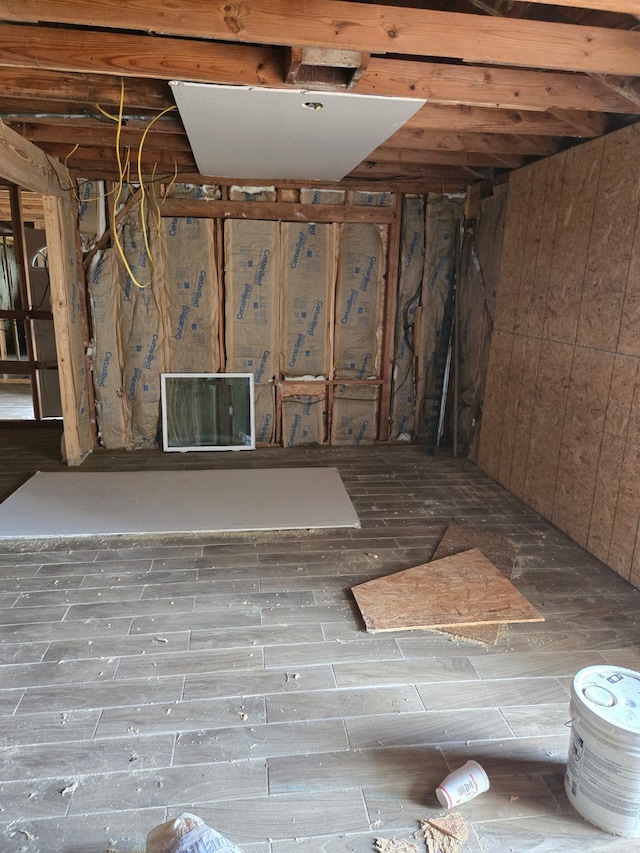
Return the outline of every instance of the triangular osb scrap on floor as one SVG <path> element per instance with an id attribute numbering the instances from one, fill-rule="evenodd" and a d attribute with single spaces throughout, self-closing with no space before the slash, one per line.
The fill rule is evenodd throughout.
<path id="1" fill-rule="evenodd" d="M 513 543 L 503 537 L 476 527 L 468 527 L 450 523 L 431 558 L 431 562 L 474 548 L 479 549 L 510 581 L 515 563 L 517 550 Z M 489 624 L 452 629 L 442 628 L 433 630 L 451 635 L 460 640 L 468 640 L 486 645 L 496 645 L 503 627 L 499 624 Z"/>
<path id="2" fill-rule="evenodd" d="M 377 632 L 519 622 L 531 622 L 544 621 L 544 617 L 526 600 L 503 574 L 477 548 L 357 585 L 352 590 L 365 622 L 366 631 Z"/>

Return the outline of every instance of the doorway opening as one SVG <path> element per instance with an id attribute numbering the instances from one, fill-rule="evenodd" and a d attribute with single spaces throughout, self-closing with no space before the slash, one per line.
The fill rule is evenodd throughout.
<path id="1" fill-rule="evenodd" d="M 35 193 L 23 191 L 14 185 L 0 186 L 0 421 L 36 422 L 61 418 L 61 406 L 54 327 L 51 306 L 47 250 L 42 197 Z"/>

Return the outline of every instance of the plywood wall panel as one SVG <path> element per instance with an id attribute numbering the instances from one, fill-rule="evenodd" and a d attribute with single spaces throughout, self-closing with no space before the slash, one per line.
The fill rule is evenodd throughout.
<path id="1" fill-rule="evenodd" d="M 513 330 L 517 333 L 528 333 L 530 310 L 537 277 L 536 272 L 541 234 L 544 218 L 544 203 L 549 165 L 550 160 L 543 160 L 536 169 L 532 171 L 531 189 L 524 246 L 522 254 L 522 263 L 516 316 Z"/>
<path id="2" fill-rule="evenodd" d="M 501 442 L 504 411 L 503 407 L 504 391 L 508 380 L 513 342 L 513 335 L 499 330 L 494 330 L 492 338 L 485 394 L 479 455 L 479 466 L 496 479 L 499 472 Z"/>
<path id="3" fill-rule="evenodd" d="M 534 411 L 532 419 L 527 466 L 523 494 L 524 500 L 545 517 L 550 518 L 552 514 L 556 485 L 557 472 L 567 394 L 573 357 L 573 347 L 556 342 L 544 341 L 542 346 L 534 402 Z"/>
<path id="4" fill-rule="evenodd" d="M 548 165 L 543 214 L 539 238 L 538 251 L 534 278 L 531 284 L 532 289 L 527 333 L 531 337 L 542 337 L 546 312 L 553 256 L 553 247 L 555 239 L 558 216 L 558 199 L 561 194 L 567 156 L 565 152 L 546 161 Z"/>
<path id="5" fill-rule="evenodd" d="M 640 356 L 640 204 L 636 217 L 636 226 L 629 266 L 617 349 L 620 352 L 635 356 Z"/>
<path id="6" fill-rule="evenodd" d="M 523 496 L 527 464 L 536 386 L 542 343 L 541 338 L 529 337 L 526 341 L 526 345 L 522 368 L 520 390 L 517 413 L 510 483 L 508 488 L 519 497 Z"/>
<path id="7" fill-rule="evenodd" d="M 640 192 L 640 130 L 632 126 L 629 133 L 611 135 L 604 139 L 603 160 L 590 237 L 587 263 L 582 296 L 577 341 L 581 345 L 610 350 L 616 349 L 635 229 Z"/>
<path id="8" fill-rule="evenodd" d="M 499 334 L 494 331 L 482 422 L 480 466 L 623 576 L 640 588 L 640 125 L 636 125 L 586 143 L 522 171 L 514 184 L 510 178 L 505 234 L 519 242 L 503 249 L 503 258 L 513 272 L 519 254 L 523 260 L 521 274 L 501 276 L 497 310 L 502 319 Z M 505 367 L 505 343 L 510 332 L 514 338 L 526 338 L 522 360 L 520 347 L 513 344 Z M 528 223 L 523 231 L 522 197 L 527 181 L 530 185 Z M 544 211 L 538 228 L 536 207 L 545 174 Z M 539 242 L 533 279 L 530 259 L 536 234 Z M 496 466 L 496 447 L 502 451 Z M 528 326 L 521 328 L 528 312 Z"/>
<path id="9" fill-rule="evenodd" d="M 596 146 L 580 146 L 568 151 L 562 192 L 559 201 L 558 219 L 555 235 L 550 285 L 548 293 L 544 332 L 544 336 L 550 339 L 570 343 L 575 343 L 594 206 L 604 144 L 599 139 Z"/>
<path id="10" fill-rule="evenodd" d="M 626 438 L 613 527 L 607 564 L 624 577 L 629 579 L 637 534 L 640 502 L 640 456 L 637 439 L 640 435 L 640 384 L 636 383 Z"/>
<path id="11" fill-rule="evenodd" d="M 554 508 L 552 518 L 553 522 L 583 546 L 587 544 L 590 519 L 589 509 L 592 505 L 596 482 L 597 471 L 614 360 L 612 353 L 589 349 L 575 348 L 566 406 L 559 461 Z"/>
<path id="12" fill-rule="evenodd" d="M 504 410 L 500 457 L 497 480 L 508 489 L 510 486 L 511 473 L 516 431 L 516 427 L 523 366 L 526 344 L 526 337 L 514 335 L 509 372 L 504 399 Z"/>
<path id="13" fill-rule="evenodd" d="M 526 167 L 513 174 L 510 179 L 500 275 L 499 292 L 500 296 L 496 308 L 494 327 L 502 331 L 513 331 L 517 318 L 523 247 L 527 228 L 533 172 L 532 167 Z"/>
<path id="14" fill-rule="evenodd" d="M 637 535 L 632 562 L 631 571 L 628 579 L 635 587 L 640 587 L 640 526 Z"/>
<path id="15" fill-rule="evenodd" d="M 601 446 L 591 514 L 587 547 L 597 557 L 604 562 L 608 561 L 609 549 L 616 508 L 629 420 L 638 374 L 638 360 L 618 355 L 614 361 Z"/>

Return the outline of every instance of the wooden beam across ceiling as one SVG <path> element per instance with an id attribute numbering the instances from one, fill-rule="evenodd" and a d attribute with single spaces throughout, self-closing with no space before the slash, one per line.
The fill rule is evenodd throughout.
<path id="1" fill-rule="evenodd" d="M 416 128 L 435 129 L 450 131 L 470 131 L 482 133 L 517 133 L 523 135 L 537 135 L 583 137 L 591 138 L 603 134 L 607 128 L 604 116 L 599 113 L 570 113 L 565 120 L 561 111 L 556 113 L 471 107 L 464 105 L 446 105 L 426 104 L 404 125 L 406 129 Z"/>
<path id="2" fill-rule="evenodd" d="M 176 79 L 207 83 L 285 87 L 285 51 L 276 47 L 232 44 L 154 36 L 0 24 L 0 81 L 5 89 L 19 96 L 21 92 L 50 93 L 53 99 L 66 99 L 82 92 L 85 100 L 117 105 L 120 94 L 120 74 L 126 79 L 126 104 L 129 109 L 143 104 L 162 109 L 173 102 L 169 89 L 159 81 Z M 424 98 L 434 102 L 535 110 L 555 109 L 598 110 L 623 113 L 633 111 L 633 106 L 627 99 L 596 80 L 583 74 L 568 75 L 563 73 L 449 64 L 374 57 L 353 90 L 360 94 Z M 73 78 L 78 74 L 84 74 L 84 79 Z"/>
<path id="3" fill-rule="evenodd" d="M 144 31 L 159 34 L 271 45 L 312 46 L 362 51 L 377 54 L 393 53 L 406 55 L 456 58 L 468 62 L 636 76 L 640 74 L 640 33 L 613 29 L 434 11 L 413 8 L 344 2 L 340 0 L 311 0 L 299 5 L 282 0 L 250 0 L 246 3 L 214 2 L 204 5 L 198 0 L 129 0 L 125 5 L 118 0 L 67 0 L 63 4 L 57 0 L 0 0 L 0 19 L 13 22 L 56 23 L 139 32 L 144 21 Z"/>
<path id="4" fill-rule="evenodd" d="M 584 9 L 590 9 L 598 11 L 605 11 L 631 15 L 640 17 L 640 8 L 637 0 L 558 0 L 527 0 L 518 0 L 525 4 L 563 6 Z"/>
<path id="5" fill-rule="evenodd" d="M 395 148 L 384 145 L 376 149 L 366 158 L 370 161 L 409 163 L 429 165 L 450 165 L 471 167 L 516 168 L 524 164 L 526 160 L 525 156 L 489 154 L 477 152 L 439 151 L 426 148 Z"/>
<path id="6" fill-rule="evenodd" d="M 559 143 L 552 137 L 508 135 L 504 134 L 489 134 L 469 132 L 449 132 L 419 128 L 403 128 L 383 143 L 386 147 L 412 149 L 424 148 L 440 151 L 462 151 L 492 154 L 513 154 L 529 156 L 545 156 L 555 153 L 559 150 Z"/>

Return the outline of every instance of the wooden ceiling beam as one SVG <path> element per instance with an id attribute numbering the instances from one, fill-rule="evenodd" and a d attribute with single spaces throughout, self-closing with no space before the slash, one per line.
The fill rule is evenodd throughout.
<path id="1" fill-rule="evenodd" d="M 117 130 L 116 126 L 90 127 L 75 124 L 33 123 L 22 123 L 16 129 L 26 138 L 35 143 L 46 142 L 72 145 L 79 144 L 83 147 L 90 146 L 99 146 L 115 148 Z M 157 122 L 147 135 L 145 141 L 145 149 L 159 149 L 164 148 L 177 151 L 192 151 L 186 136 L 175 133 L 165 133 L 156 129 L 161 122 Z M 120 134 L 120 147 L 139 147 L 144 130 L 123 127 Z"/>
<path id="2" fill-rule="evenodd" d="M 79 147 L 74 151 L 70 144 L 42 142 L 38 146 L 49 155 L 66 162 L 66 166 L 69 167 L 81 160 L 100 160 L 113 163 L 114 169 L 118 167 L 113 147 L 105 147 L 88 145 Z M 156 164 L 173 168 L 174 161 L 180 165 L 194 166 L 195 161 L 190 151 L 181 151 L 149 147 L 145 146 L 142 155 L 142 162 L 145 167 L 152 167 Z M 129 160 L 131 170 L 135 172 L 137 165 L 137 147 L 131 147 Z"/>
<path id="3" fill-rule="evenodd" d="M 411 149 L 389 148 L 384 145 L 371 152 L 367 159 L 382 162 L 413 163 L 427 165 L 438 165 L 467 166 L 473 168 L 481 167 L 518 168 L 526 162 L 526 156 L 510 155 L 501 155 L 471 152 L 432 150 L 427 148 Z"/>
<path id="4" fill-rule="evenodd" d="M 626 99 L 629 106 L 627 112 L 634 113 L 640 109 L 640 81 L 623 77 L 619 77 L 612 75 L 593 75 L 594 78 L 623 99 Z"/>
<path id="5" fill-rule="evenodd" d="M 558 142 L 552 137 L 507 135 L 506 134 L 458 133 L 418 128 L 405 128 L 398 131 L 383 144 L 388 148 L 425 149 L 440 151 L 464 151 L 498 155 L 507 154 L 514 154 L 528 156 L 547 156 L 557 152 L 559 148 Z"/>
<path id="6" fill-rule="evenodd" d="M 207 83 L 257 85 L 268 87 L 284 87 L 284 51 L 280 49 L 141 35 L 19 26 L 0 23 L 0 81 L 3 89 L 19 97 L 40 96 L 62 101 L 80 97 L 84 101 L 112 105 L 119 104 L 121 75 L 126 78 L 125 102 L 128 109 L 143 106 L 161 109 L 174 102 L 169 88 L 160 81 L 176 79 Z M 548 108 L 624 112 L 634 111 L 627 99 L 601 83 L 583 74 L 569 75 L 557 72 L 448 64 L 374 57 L 353 91 L 363 94 L 424 98 L 436 102 L 507 108 L 544 110 Z"/>
<path id="7" fill-rule="evenodd" d="M 116 122 L 100 116 L 97 112 L 90 116 L 82 112 L 78 112 L 74 115 L 66 111 L 59 114 L 35 109 L 31 112 L 20 111 L 16 112 L 11 111 L 12 102 L 6 99 L 0 95 L 0 114 L 5 122 L 17 126 L 44 126 L 51 125 L 73 128 L 79 135 L 86 130 L 111 131 L 115 132 L 117 126 Z M 149 131 L 151 134 L 159 132 L 175 135 L 184 134 L 184 129 L 182 124 L 175 112 L 158 120 Z M 140 132 L 145 130 L 155 114 L 142 119 L 129 117 L 125 115 L 123 119 L 123 130 Z"/>
<path id="8" fill-rule="evenodd" d="M 585 74 L 571 74 L 521 69 L 439 63 L 430 61 L 399 60 L 374 57 L 355 91 L 360 93 L 425 98 L 433 102 L 514 109 L 545 110 L 551 108 L 626 113 L 635 111 L 623 94 L 614 92 L 601 82 Z"/>
<path id="9" fill-rule="evenodd" d="M 526 0 L 522 0 L 523 3 L 534 5 L 545 5 L 562 6 L 583 9 L 589 9 L 604 12 L 612 12 L 634 16 L 640 18 L 640 10 L 638 6 L 638 0 L 558 0 Z"/>
<path id="10" fill-rule="evenodd" d="M 585 137 L 590 138 L 601 135 L 606 131 L 606 120 L 604 115 L 599 113 L 570 112 L 565 120 L 561 111 L 545 112 L 514 110 L 500 110 L 459 105 L 426 104 L 404 125 L 406 129 L 413 128 L 436 129 L 451 131 L 469 131 L 483 133 L 516 133 L 520 135 L 535 135 Z"/>
<path id="11" fill-rule="evenodd" d="M 125 5 L 118 0 L 96 0 L 89 4 L 82 0 L 29 0 L 0 0 L 0 19 L 13 22 L 45 22 L 134 31 L 145 31 L 159 34 L 258 44 L 339 48 L 373 53 L 456 58 L 468 62 L 634 76 L 640 76 L 640 33 L 622 30 L 425 10 L 416 8 L 352 3 L 341 0 L 308 0 L 303 4 L 291 4 L 290 0 L 248 0 L 244 3 L 212 2 L 203 5 L 201 0 L 129 0 Z"/>
<path id="12" fill-rule="evenodd" d="M 0 88 L 4 100 L 9 96 L 25 103 L 31 100 L 47 103 L 49 113 L 58 102 L 86 104 L 97 103 L 109 109 L 118 106 L 120 91 L 120 77 L 86 73 L 81 71 L 54 71 L 17 67 L 3 67 L 0 58 Z M 127 109 L 135 111 L 160 111 L 175 103 L 166 81 L 129 77 L 125 81 L 125 96 Z M 2 50 L 2 37 L 0 32 L 0 54 Z"/>
<path id="13" fill-rule="evenodd" d="M 309 188 L 370 191 L 425 193 L 430 192 L 456 192 L 461 190 L 460 182 L 443 181 L 436 178 L 418 176 L 393 178 L 370 176 L 347 177 L 339 182 L 301 181 L 267 181 L 261 178 L 231 178 L 202 175 L 196 169 L 180 168 L 177 181 L 187 183 L 229 186 L 233 185 L 250 186 L 262 186 L 267 185 L 285 189 Z M 70 175 L 79 179 L 110 180 L 117 180 L 118 176 L 116 170 L 103 160 L 88 161 L 82 161 L 76 166 L 71 164 L 69 170 Z M 168 169 L 157 171 L 154 177 L 157 183 L 167 183 L 173 179 L 173 170 Z"/>
<path id="14" fill-rule="evenodd" d="M 94 74 L 119 75 L 134 78 L 172 80 L 177 78 L 198 82 L 268 86 L 284 86 L 286 50 L 276 46 L 260 46 L 153 36 L 147 34 L 133 35 L 129 33 L 11 25 L 0 23 L 0 65 L 7 67 L 26 67 L 71 72 L 89 72 Z M 0 18 L 4 1 L 0 0 Z"/>

